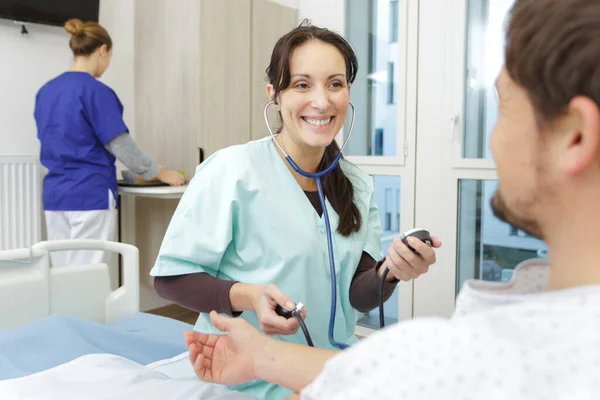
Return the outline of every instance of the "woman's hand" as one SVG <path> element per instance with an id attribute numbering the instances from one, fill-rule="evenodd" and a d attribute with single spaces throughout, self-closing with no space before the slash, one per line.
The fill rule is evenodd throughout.
<path id="1" fill-rule="evenodd" d="M 242 318 L 230 318 L 220 315 L 213 311 L 210 315 L 210 320 L 216 328 L 227 333 L 227 335 L 202 333 L 195 331 L 184 331 L 184 337 L 189 350 L 189 359 L 198 378 L 203 381 L 220 384 L 239 384 L 256 379 L 255 366 L 256 355 L 265 348 L 268 338 L 262 335 Z"/>
<path id="2" fill-rule="evenodd" d="M 177 171 L 167 170 L 161 168 L 158 173 L 157 177 L 160 181 L 168 184 L 171 186 L 182 186 L 185 182 L 185 178 L 182 174 Z"/>
<path id="3" fill-rule="evenodd" d="M 299 327 L 298 319 L 294 317 L 287 319 L 275 313 L 275 309 L 278 304 L 288 311 L 292 311 L 295 306 L 293 300 L 286 295 L 276 286 L 272 284 L 258 287 L 252 299 L 253 308 L 257 314 L 260 325 L 260 327 L 266 335 L 276 335 L 274 334 L 288 335 L 296 333 Z M 302 310 L 301 316 L 306 319 L 306 310 Z"/>
<path id="4" fill-rule="evenodd" d="M 432 247 L 418 239 L 410 236 L 407 239 L 411 247 L 415 249 L 416 253 L 410 250 L 402 241 L 400 237 L 395 237 L 388 249 L 386 260 L 380 268 L 378 272 L 381 277 L 386 267 L 390 270 L 385 280 L 390 282 L 395 279 L 403 281 L 408 281 L 428 272 L 429 266 L 436 262 L 435 248 L 441 247 L 441 243 L 440 239 L 436 237 L 432 237 Z"/>

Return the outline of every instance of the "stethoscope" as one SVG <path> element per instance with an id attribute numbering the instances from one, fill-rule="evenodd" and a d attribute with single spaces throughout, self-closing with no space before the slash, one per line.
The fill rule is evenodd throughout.
<path id="1" fill-rule="evenodd" d="M 285 151 L 277 141 L 268 119 L 267 112 L 269 106 L 278 102 L 270 101 L 264 108 L 264 118 L 272 140 L 283 154 L 293 170 L 305 177 L 316 179 L 315 180 L 325 222 L 331 279 L 331 304 L 328 335 L 329 341 L 331 345 L 340 349 L 345 349 L 348 345 L 334 341 L 334 327 L 336 311 L 337 289 L 334 255 L 333 252 L 333 243 L 329 217 L 325 202 L 325 198 L 321 183 L 321 178 L 333 170 L 336 166 L 351 136 L 353 130 L 355 114 L 355 109 L 353 104 L 349 101 L 352 111 L 352 115 L 351 122 L 348 134 L 343 143 L 340 150 L 329 166 L 321 171 L 312 173 L 302 170 Z"/>

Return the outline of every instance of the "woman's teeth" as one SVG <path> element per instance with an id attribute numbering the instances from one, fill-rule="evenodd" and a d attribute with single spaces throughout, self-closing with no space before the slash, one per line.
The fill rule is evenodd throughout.
<path id="1" fill-rule="evenodd" d="M 328 118 L 324 120 L 317 120 L 305 118 L 304 119 L 306 122 L 312 125 L 319 126 L 323 126 L 329 124 L 331 120 L 331 117 Z"/>

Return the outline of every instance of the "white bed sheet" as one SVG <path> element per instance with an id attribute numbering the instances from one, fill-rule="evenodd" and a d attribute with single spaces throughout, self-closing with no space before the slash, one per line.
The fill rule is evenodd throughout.
<path id="1" fill-rule="evenodd" d="M 72 361 L 44 371 L 21 378 L 0 381 L 0 400 L 40 399 L 50 400 L 81 399 L 97 400 L 102 399 L 192 400 L 196 399 L 255 400 L 256 397 L 228 390 L 220 386 L 201 382 L 196 377 L 187 358 L 187 352 L 170 359 L 158 361 L 145 366 L 119 356 L 106 354 L 95 354 L 83 356 Z"/>

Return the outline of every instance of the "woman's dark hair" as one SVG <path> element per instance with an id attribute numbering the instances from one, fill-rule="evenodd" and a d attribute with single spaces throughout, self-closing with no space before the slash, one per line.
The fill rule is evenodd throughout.
<path id="1" fill-rule="evenodd" d="M 291 55 L 295 48 L 311 40 L 317 40 L 332 45 L 341 53 L 345 60 L 346 70 L 346 79 L 348 84 L 354 82 L 358 68 L 358 60 L 353 50 L 346 40 L 338 34 L 327 29 L 313 26 L 305 19 L 299 26 L 279 39 L 273 50 L 270 63 L 266 71 L 268 80 L 274 87 L 274 99 L 282 91 L 288 88 L 291 82 L 290 63 Z M 321 179 L 324 193 L 339 216 L 338 232 L 344 236 L 348 236 L 352 233 L 360 230 L 361 224 L 361 215 L 354 201 L 354 188 L 350 180 L 343 172 L 338 162 L 336 168 Z M 335 140 L 326 148 L 318 169 L 322 170 L 329 166 L 340 149 Z"/>
<path id="2" fill-rule="evenodd" d="M 63 27 L 71 36 L 69 44 L 72 51 L 75 56 L 88 56 L 95 52 L 101 45 L 106 45 L 109 51 L 112 47 L 112 41 L 110 36 L 104 28 L 95 22 L 83 22 L 77 18 L 68 20 Z"/>

